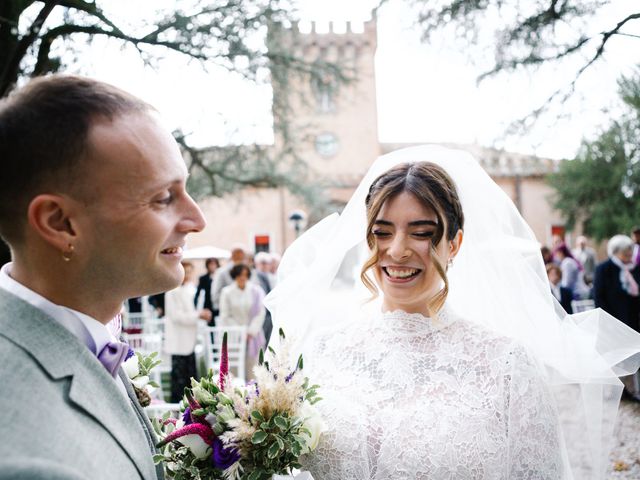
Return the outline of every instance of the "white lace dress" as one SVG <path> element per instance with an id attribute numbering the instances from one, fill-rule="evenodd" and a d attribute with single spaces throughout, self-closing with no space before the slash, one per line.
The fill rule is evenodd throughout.
<path id="1" fill-rule="evenodd" d="M 323 436 L 317 449 L 304 459 L 304 468 L 309 470 L 316 480 L 485 479 L 563 479 L 555 412 L 546 390 L 535 367 L 523 349 L 508 340 L 460 318 L 446 307 L 435 320 L 399 311 L 377 315 L 324 338 L 317 345 L 312 380 L 321 385 L 321 395 L 324 400 L 317 404 L 329 429 Z"/>

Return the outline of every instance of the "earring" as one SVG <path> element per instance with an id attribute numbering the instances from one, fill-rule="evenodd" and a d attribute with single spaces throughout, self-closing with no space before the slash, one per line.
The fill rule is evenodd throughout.
<path id="1" fill-rule="evenodd" d="M 63 252 L 62 255 L 63 259 L 65 262 L 69 262 L 71 261 L 74 250 L 74 246 L 71 244 L 69 244 L 69 248 L 67 252 Z"/>
<path id="2" fill-rule="evenodd" d="M 453 257 L 450 257 L 447 262 L 448 267 L 452 267 L 453 263 Z"/>

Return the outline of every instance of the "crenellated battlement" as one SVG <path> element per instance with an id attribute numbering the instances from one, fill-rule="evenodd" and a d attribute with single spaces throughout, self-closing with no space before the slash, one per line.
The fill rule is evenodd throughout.
<path id="1" fill-rule="evenodd" d="M 308 57 L 321 57 L 331 61 L 343 58 L 353 58 L 358 57 L 365 52 L 373 54 L 377 47 L 377 20 L 374 13 L 371 20 L 363 22 L 332 22 L 319 22 L 315 21 L 305 22 L 295 22 L 288 28 L 283 28 L 279 31 L 285 36 L 284 40 L 295 53 Z"/>

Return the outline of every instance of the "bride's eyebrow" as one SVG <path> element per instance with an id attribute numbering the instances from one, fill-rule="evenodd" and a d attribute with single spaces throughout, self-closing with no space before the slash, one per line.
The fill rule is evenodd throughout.
<path id="1" fill-rule="evenodd" d="M 437 222 L 430 220 L 416 220 L 418 221 L 413 221 L 408 224 L 410 226 L 437 226 L 438 224 Z"/>
<path id="2" fill-rule="evenodd" d="M 394 225 L 393 222 L 381 219 L 377 219 L 374 223 L 376 225 L 392 226 Z"/>

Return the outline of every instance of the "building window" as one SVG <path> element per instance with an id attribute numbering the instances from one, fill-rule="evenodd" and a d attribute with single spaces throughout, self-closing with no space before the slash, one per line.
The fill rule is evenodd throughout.
<path id="1" fill-rule="evenodd" d="M 313 94 L 316 101 L 317 110 L 322 113 L 329 113 L 335 111 L 335 98 L 337 91 L 337 83 L 334 77 L 329 74 L 320 74 L 311 78 L 311 86 Z"/>

